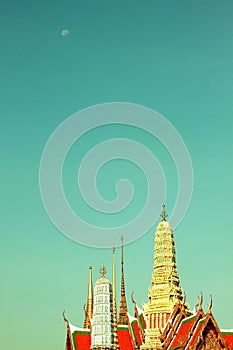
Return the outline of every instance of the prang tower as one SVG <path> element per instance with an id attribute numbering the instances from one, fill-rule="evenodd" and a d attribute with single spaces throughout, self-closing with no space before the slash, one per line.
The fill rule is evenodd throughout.
<path id="1" fill-rule="evenodd" d="M 108 279 L 105 276 L 106 270 L 103 264 L 100 270 L 101 276 L 96 282 L 94 289 L 94 302 L 92 326 L 91 349 L 96 350 L 100 350 L 104 349 L 107 350 L 114 349 L 114 320 L 112 311 L 113 309 L 113 293 L 112 286 Z"/>
<path id="2" fill-rule="evenodd" d="M 145 343 L 139 348 L 145 350 L 155 349 L 155 345 L 159 349 L 161 344 L 159 337 L 166 324 L 175 305 L 183 299 L 178 273 L 177 271 L 175 246 L 173 232 L 170 224 L 166 220 L 167 216 L 164 203 L 163 206 L 161 216 L 162 220 L 157 227 L 155 235 L 154 246 L 154 259 L 152 279 L 152 285 L 149 289 L 148 298 L 149 299 L 148 303 L 143 305 L 144 314 L 147 320 L 147 326 L 145 338 Z"/>

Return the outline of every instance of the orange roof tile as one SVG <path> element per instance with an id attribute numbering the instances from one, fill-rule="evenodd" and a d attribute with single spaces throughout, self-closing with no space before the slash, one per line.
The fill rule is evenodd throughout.
<path id="1" fill-rule="evenodd" d="M 233 348 L 233 330 L 228 330 L 230 331 L 226 330 L 221 330 L 222 335 L 226 342 L 228 347 L 232 346 L 232 350 Z"/>
<path id="2" fill-rule="evenodd" d="M 91 342 L 91 337 L 90 332 L 80 331 L 76 331 L 72 334 L 74 346 L 76 350 L 80 350 L 78 349 L 85 350 L 90 350 Z"/>
<path id="3" fill-rule="evenodd" d="M 189 347 L 193 345 L 196 339 L 200 333 L 203 327 L 204 323 L 204 322 L 206 318 L 204 318 L 200 320 L 199 321 L 191 338 L 188 344 L 187 350 L 188 348 L 189 350 Z"/>
<path id="4" fill-rule="evenodd" d="M 186 318 L 183 320 L 178 328 L 177 332 L 174 337 L 169 347 L 169 349 L 173 350 L 174 349 L 178 349 L 181 345 L 183 341 L 184 341 L 190 330 L 192 326 L 195 319 L 196 319 L 196 315 Z"/>
<path id="5" fill-rule="evenodd" d="M 130 333 L 128 327 L 124 327 L 118 326 L 118 337 L 120 348 L 122 350 L 132 350 L 134 349 L 132 343 Z"/>

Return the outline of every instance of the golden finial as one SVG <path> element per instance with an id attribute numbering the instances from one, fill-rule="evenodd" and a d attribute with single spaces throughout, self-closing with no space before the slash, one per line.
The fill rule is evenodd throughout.
<path id="1" fill-rule="evenodd" d="M 103 263 L 101 267 L 99 270 L 100 273 L 102 278 L 104 278 L 106 273 L 106 269 Z"/>
<path id="2" fill-rule="evenodd" d="M 165 203 L 163 203 L 162 207 L 162 211 L 160 217 L 161 215 L 162 221 L 166 221 L 166 217 L 168 216 L 165 209 Z"/>
<path id="3" fill-rule="evenodd" d="M 198 296 L 198 300 L 199 308 L 202 308 L 203 300 L 203 295 L 201 291 L 199 298 Z"/>
<path id="4" fill-rule="evenodd" d="M 133 304 L 137 304 L 136 303 L 134 299 L 134 290 L 131 294 L 131 299 L 133 303 Z"/>
<path id="5" fill-rule="evenodd" d="M 184 291 L 183 304 L 184 306 L 186 302 L 186 293 Z"/>
<path id="6" fill-rule="evenodd" d="M 68 321 L 65 316 L 65 309 L 62 313 L 63 318 L 65 322 L 69 322 Z"/>
<path id="7" fill-rule="evenodd" d="M 211 313 L 212 305 L 213 304 L 212 299 L 212 295 L 210 295 L 210 305 L 209 305 L 207 313 Z"/>

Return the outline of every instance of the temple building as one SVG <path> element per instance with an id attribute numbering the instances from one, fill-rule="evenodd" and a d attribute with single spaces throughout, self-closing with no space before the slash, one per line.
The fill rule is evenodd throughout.
<path id="1" fill-rule="evenodd" d="M 220 329 L 212 313 L 212 296 L 206 314 L 202 307 L 203 298 L 201 294 L 193 311 L 190 310 L 186 302 L 186 297 L 180 286 L 180 281 L 176 261 L 176 251 L 173 230 L 167 219 L 167 215 L 163 204 L 160 222 L 156 230 L 154 244 L 154 256 L 153 271 L 148 296 L 148 302 L 140 308 L 137 304 L 132 293 L 131 297 L 134 308 L 134 315 L 130 315 L 127 309 L 127 304 L 125 290 L 124 265 L 124 254 L 123 237 L 121 237 L 121 290 L 119 312 L 117 317 L 116 289 L 115 248 L 112 252 L 112 283 L 105 277 L 106 270 L 103 264 L 100 269 L 100 278 L 96 281 L 93 293 L 92 267 L 89 267 L 89 274 L 87 303 L 84 310 L 85 316 L 83 328 L 78 328 L 69 322 L 63 312 L 63 317 L 67 326 L 67 330 L 65 350 L 175 350 L 233 350 L 233 329 L 225 330 Z"/>

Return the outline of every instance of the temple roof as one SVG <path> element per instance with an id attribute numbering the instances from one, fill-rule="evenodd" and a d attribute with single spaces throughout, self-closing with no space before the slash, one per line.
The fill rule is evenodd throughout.
<path id="1" fill-rule="evenodd" d="M 221 328 L 220 332 L 221 330 L 222 335 L 226 342 L 228 347 L 229 347 L 230 350 L 232 348 L 233 350 L 233 329 L 225 330 L 226 329 L 222 330 Z"/>
<path id="2" fill-rule="evenodd" d="M 133 344 L 131 338 L 131 337 L 128 326 L 124 325 L 120 325 L 122 326 L 118 326 L 118 336 L 120 348 L 120 350 L 132 350 L 134 349 Z"/>
<path id="3" fill-rule="evenodd" d="M 197 316 L 192 316 L 185 318 L 182 322 L 181 320 L 180 326 L 179 326 L 176 334 L 171 343 L 169 347 L 171 350 L 175 349 L 180 345 L 182 345 L 184 341 L 191 329 L 195 321 L 196 317 Z"/>
<path id="4" fill-rule="evenodd" d="M 189 342 L 189 347 L 192 347 L 194 344 L 198 336 L 199 336 L 205 325 L 204 326 L 204 322 L 206 318 L 205 316 L 204 318 L 200 319 L 191 338 Z"/>

